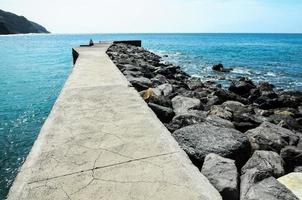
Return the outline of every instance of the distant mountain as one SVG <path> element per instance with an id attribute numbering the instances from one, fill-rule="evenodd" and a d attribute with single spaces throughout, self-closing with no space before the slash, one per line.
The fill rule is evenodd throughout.
<path id="1" fill-rule="evenodd" d="M 7 34 L 29 33 L 49 33 L 44 27 L 34 22 L 28 20 L 23 16 L 19 16 L 9 12 L 6 12 L 0 9 L 0 35 Z"/>

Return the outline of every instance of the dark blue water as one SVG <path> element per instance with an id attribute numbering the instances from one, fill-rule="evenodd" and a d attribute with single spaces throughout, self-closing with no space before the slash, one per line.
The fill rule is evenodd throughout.
<path id="1" fill-rule="evenodd" d="M 162 55 L 169 55 L 167 60 L 180 65 L 187 73 L 207 79 L 216 79 L 220 77 L 231 78 L 239 76 L 248 76 L 257 82 L 266 80 L 271 82 L 280 88 L 302 90 L 302 34 L 121 34 L 94 34 L 92 35 L 34 35 L 0 36 L 0 199 L 4 198 L 12 182 L 18 171 L 19 166 L 23 163 L 38 133 L 65 81 L 72 67 L 71 48 L 80 44 L 86 43 L 91 38 L 96 41 L 101 40 L 143 39 L 143 46 Z M 234 71 L 228 75 L 212 72 L 211 65 L 221 62 L 228 67 L 233 67 Z"/>

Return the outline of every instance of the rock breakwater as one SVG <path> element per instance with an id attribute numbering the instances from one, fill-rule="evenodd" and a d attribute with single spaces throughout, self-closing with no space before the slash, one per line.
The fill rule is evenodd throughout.
<path id="1" fill-rule="evenodd" d="M 297 91 L 285 91 L 279 92 L 275 91 L 272 85 L 266 82 L 256 84 L 248 78 L 244 77 L 232 81 L 228 90 L 224 89 L 212 82 L 205 82 L 197 78 L 191 77 L 178 66 L 162 61 L 161 57 L 140 47 L 123 44 L 114 44 L 108 49 L 107 53 L 116 65 L 141 95 L 149 106 L 168 129 L 193 162 L 220 192 L 224 199 L 298 199 L 287 187 L 278 182 L 278 178 L 295 170 L 301 168 L 302 152 L 302 93 Z"/>

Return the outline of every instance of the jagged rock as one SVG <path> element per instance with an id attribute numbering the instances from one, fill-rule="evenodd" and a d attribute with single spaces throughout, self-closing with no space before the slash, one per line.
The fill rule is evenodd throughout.
<path id="1" fill-rule="evenodd" d="M 168 107 L 161 106 L 153 103 L 149 103 L 148 105 L 154 112 L 161 121 L 165 123 L 168 122 L 170 122 L 174 116 L 174 113 L 172 109 Z"/>
<path id="2" fill-rule="evenodd" d="M 270 151 L 260 151 L 258 150 L 254 152 L 252 156 L 242 168 L 241 170 L 242 174 L 244 174 L 248 171 L 246 170 L 255 169 L 260 172 L 267 172 L 270 176 L 279 177 L 283 175 L 284 173 L 283 162 L 281 158 L 276 152 Z"/>
<path id="3" fill-rule="evenodd" d="M 233 70 L 232 68 L 223 68 L 225 67 L 221 64 L 216 64 L 218 65 L 213 65 L 212 70 L 222 72 L 229 72 Z"/>
<path id="4" fill-rule="evenodd" d="M 243 96 L 248 96 L 251 90 L 257 87 L 252 83 L 252 81 L 247 78 L 240 78 L 240 80 L 238 81 L 233 81 L 230 86 L 229 89 L 229 91 L 234 92 L 236 94 Z"/>
<path id="5" fill-rule="evenodd" d="M 200 78 L 193 77 L 189 79 L 186 81 L 186 83 L 187 85 L 190 90 L 194 90 L 199 88 L 203 88 L 204 86 L 205 85 L 201 82 Z"/>
<path id="6" fill-rule="evenodd" d="M 199 99 L 192 98 L 181 96 L 177 96 L 172 99 L 172 106 L 174 111 L 176 115 L 187 114 L 192 109 L 199 109 L 201 105 L 201 103 Z"/>
<path id="7" fill-rule="evenodd" d="M 222 117 L 221 118 L 229 120 L 232 119 L 232 113 L 229 109 L 225 108 L 221 107 L 223 106 L 217 105 L 213 105 L 215 106 L 212 106 L 210 111 L 209 114 L 209 115 L 213 115 L 218 117 Z"/>
<path id="8" fill-rule="evenodd" d="M 235 159 L 239 165 L 244 162 L 246 158 L 250 153 L 250 148 L 248 140 L 243 134 L 238 131 L 234 129 L 227 128 L 223 128 L 211 125 L 207 123 L 202 123 L 185 127 L 178 130 L 173 133 L 173 135 L 180 145 L 182 147 L 192 160 L 195 163 L 200 165 L 202 163 L 205 156 L 210 153 L 215 153 L 221 156 L 228 158 Z"/>
<path id="9" fill-rule="evenodd" d="M 232 111 L 233 112 L 242 112 L 242 110 L 245 110 L 245 105 L 240 102 L 236 101 L 227 101 L 223 103 L 222 106 L 224 108 L 226 108 Z"/>
<path id="10" fill-rule="evenodd" d="M 220 62 L 219 64 L 213 65 L 212 70 L 217 71 L 221 71 L 224 67 Z"/>
<path id="11" fill-rule="evenodd" d="M 234 200 L 238 199 L 239 195 L 237 176 L 238 177 L 237 169 L 235 163 L 235 161 L 230 159 L 224 158 L 216 154 L 211 154 L 206 155 L 204 163 L 201 170 L 201 173 L 207 177 L 210 182 L 220 193 L 224 200 Z"/>
<path id="12" fill-rule="evenodd" d="M 258 127 L 254 129 L 250 130 L 245 133 L 249 139 L 250 142 L 253 150 L 271 150 L 276 152 L 280 152 L 280 150 L 284 147 L 289 145 L 293 145 L 297 143 L 299 139 L 297 135 L 291 131 L 268 122 L 264 122 Z"/>
<path id="13" fill-rule="evenodd" d="M 287 146 L 281 150 L 280 155 L 285 162 L 287 171 L 293 171 L 296 166 L 302 166 L 302 150 L 301 150 L 294 146 Z"/>
<path id="14" fill-rule="evenodd" d="M 152 78 L 151 79 L 153 87 L 155 87 L 162 84 L 168 83 L 168 81 L 166 77 L 162 75 L 158 74 L 154 77 Z"/>
<path id="15" fill-rule="evenodd" d="M 301 173 L 295 172 L 297 173 L 291 173 L 279 178 L 278 181 L 283 185 L 289 189 L 293 194 L 295 194 L 297 198 L 302 199 L 302 173 Z"/>
<path id="16" fill-rule="evenodd" d="M 299 166 L 295 167 L 293 171 L 296 172 L 302 172 L 302 166 Z"/>
<path id="17" fill-rule="evenodd" d="M 299 200 L 292 192 L 274 178 L 273 177 L 269 177 L 253 185 L 245 194 L 241 196 L 241 200 Z"/>
<path id="18" fill-rule="evenodd" d="M 205 123 L 208 123 L 215 126 L 219 127 L 230 128 L 234 128 L 234 126 L 232 122 L 228 120 L 226 120 L 217 116 L 211 115 L 207 116 L 205 119 Z"/>
<path id="19" fill-rule="evenodd" d="M 139 91 L 145 90 L 149 88 L 150 87 L 152 83 L 150 79 L 143 77 L 130 77 L 128 78 L 129 82 L 133 85 L 133 87 Z"/>
<path id="20" fill-rule="evenodd" d="M 160 85 L 155 88 L 158 89 L 161 93 L 162 94 L 165 96 L 166 96 L 170 95 L 173 91 L 173 88 L 171 84 L 166 83 L 161 85 Z"/>

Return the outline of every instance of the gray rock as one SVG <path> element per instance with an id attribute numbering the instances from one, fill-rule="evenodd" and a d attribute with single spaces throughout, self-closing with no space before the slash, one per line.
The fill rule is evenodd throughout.
<path id="1" fill-rule="evenodd" d="M 231 112 L 235 112 L 242 111 L 244 108 L 245 110 L 245 105 L 239 102 L 235 101 L 227 101 L 223 103 L 222 106 L 224 108 L 228 108 L 226 109 L 233 111 Z"/>
<path id="2" fill-rule="evenodd" d="M 232 122 L 228 120 L 223 119 L 214 115 L 210 115 L 205 118 L 205 122 L 215 126 L 227 128 L 234 128 L 234 126 Z"/>
<path id="3" fill-rule="evenodd" d="M 241 198 L 243 200 L 299 200 L 292 192 L 274 178 L 273 177 L 269 177 L 259 182 L 251 187 Z"/>
<path id="4" fill-rule="evenodd" d="M 165 96 L 166 96 L 170 95 L 173 91 L 173 88 L 171 84 L 166 83 L 161 85 L 160 85 L 155 88 L 158 89 L 161 93 L 162 94 Z"/>
<path id="5" fill-rule="evenodd" d="M 201 103 L 199 99 L 186 97 L 182 96 L 177 96 L 172 99 L 172 106 L 174 111 L 176 115 L 186 114 L 189 113 L 190 110 L 195 109 L 199 109 L 201 105 Z"/>
<path id="6" fill-rule="evenodd" d="M 168 107 L 161 106 L 153 103 L 148 103 L 149 106 L 161 121 L 165 123 L 171 121 L 174 116 L 174 113 L 172 109 Z"/>
<path id="7" fill-rule="evenodd" d="M 244 174 L 250 169 L 255 169 L 258 171 L 270 173 L 268 174 L 277 178 L 281 176 L 284 174 L 283 162 L 281 158 L 276 152 L 258 150 L 254 152 L 252 156 L 242 168 L 241 170 L 242 174 Z"/>
<path id="8" fill-rule="evenodd" d="M 186 81 L 186 83 L 190 90 L 194 90 L 199 88 L 203 88 L 204 86 L 204 85 L 200 79 L 200 78 L 193 77 L 189 79 Z"/>
<path id="9" fill-rule="evenodd" d="M 241 195 L 241 199 L 243 199 L 246 193 L 256 184 L 266 178 L 272 176 L 277 178 L 283 175 L 284 173 L 283 162 L 281 158 L 276 152 L 268 151 L 255 151 L 252 156 L 248 161 L 242 168 L 241 171 L 242 177 L 241 175 L 240 191 Z"/>
<path id="10" fill-rule="evenodd" d="M 254 129 L 249 130 L 245 133 L 249 139 L 250 142 L 253 150 L 271 150 L 276 152 L 280 152 L 281 149 L 286 146 L 295 144 L 297 143 L 299 138 L 296 134 L 289 130 L 270 123 L 268 122 L 264 122 L 258 127 Z"/>
<path id="11" fill-rule="evenodd" d="M 301 150 L 294 146 L 288 146 L 284 148 L 283 148 L 280 153 L 281 158 L 285 161 L 285 164 L 287 171 L 293 171 L 296 166 L 302 166 L 302 150 Z"/>
<path id="12" fill-rule="evenodd" d="M 151 80 L 147 78 L 143 77 L 127 77 L 128 81 L 140 92 L 141 91 L 149 88 L 152 84 Z"/>
<path id="13" fill-rule="evenodd" d="M 302 166 L 297 166 L 294 168 L 294 172 L 302 172 Z"/>
<path id="14" fill-rule="evenodd" d="M 173 133 L 173 135 L 180 145 L 185 151 L 189 156 L 195 164 L 200 165 L 203 161 L 205 156 L 210 153 L 215 153 L 221 156 L 228 158 L 236 159 L 239 164 L 245 161 L 246 157 L 250 152 L 250 145 L 245 135 L 234 129 L 226 128 L 219 127 L 211 125 L 207 123 L 202 123 L 185 127 L 178 130 Z"/>
<path id="15" fill-rule="evenodd" d="M 234 200 L 238 199 L 239 195 L 238 187 L 238 183 L 237 179 L 238 175 L 237 170 L 235 163 L 235 161 L 230 159 L 224 158 L 216 154 L 210 154 L 206 155 L 205 159 L 201 172 L 202 174 L 206 176 L 212 185 L 219 191 L 222 196 L 224 200 Z"/>
<path id="16" fill-rule="evenodd" d="M 213 106 L 212 106 L 210 111 L 209 114 L 209 115 L 213 115 L 224 119 L 230 120 L 232 117 L 232 112 L 228 109 L 226 109 L 219 105 L 215 105 Z"/>

